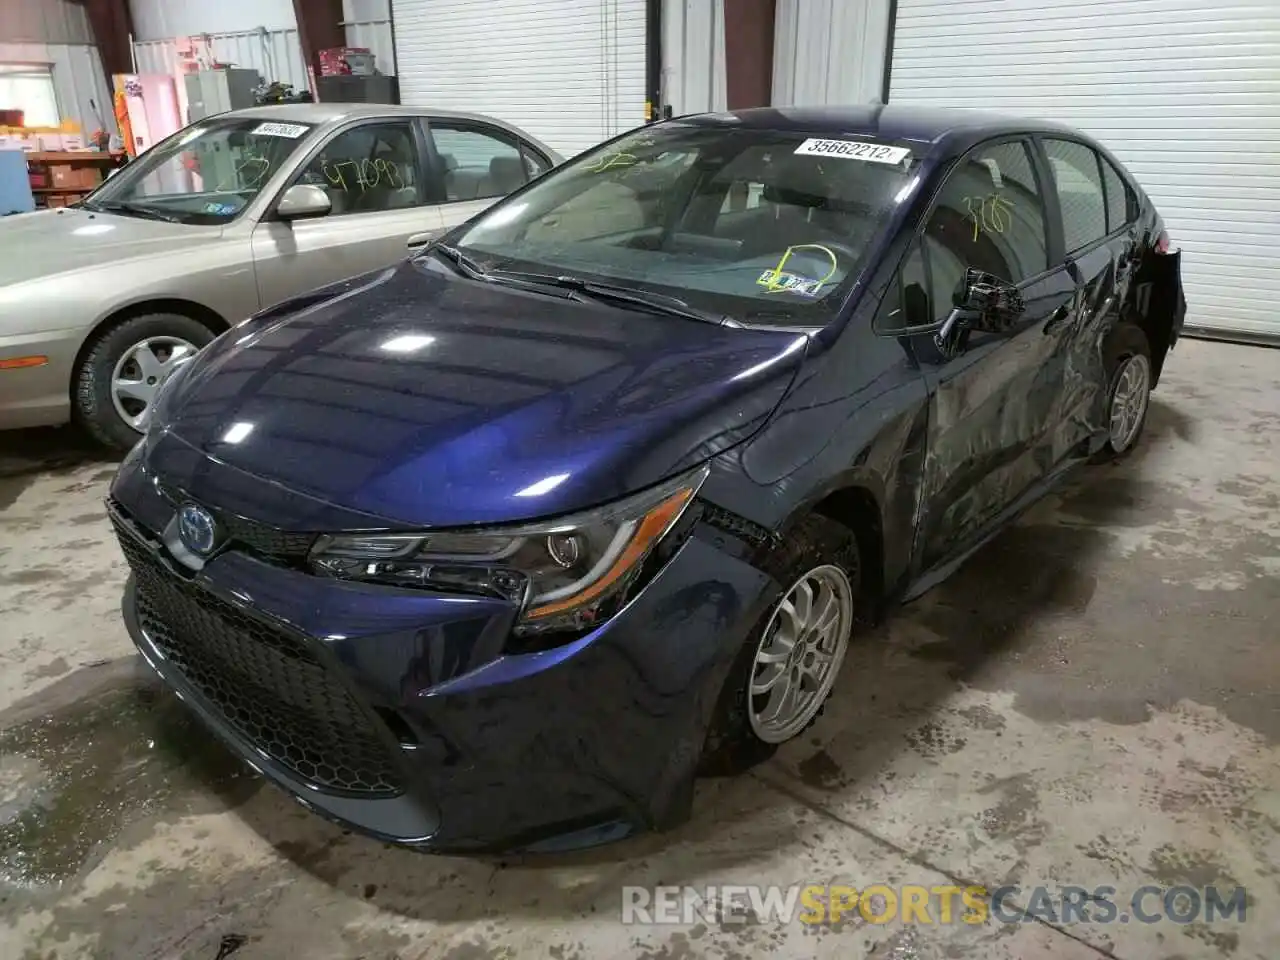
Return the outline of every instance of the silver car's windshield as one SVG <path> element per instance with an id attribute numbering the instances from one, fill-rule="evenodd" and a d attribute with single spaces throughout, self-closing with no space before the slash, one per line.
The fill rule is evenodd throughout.
<path id="1" fill-rule="evenodd" d="M 790 131 L 736 129 L 730 126 L 671 123 L 639 130 L 560 167 L 517 196 L 498 205 L 450 241 L 479 270 L 537 275 L 548 281 L 605 283 L 676 299 L 692 307 L 747 323 L 825 324 L 843 301 L 895 207 L 907 194 L 919 161 L 907 146 L 856 136 L 820 136 Z"/>
<path id="2" fill-rule="evenodd" d="M 281 166 L 298 151 L 312 125 L 223 115 L 198 122 L 142 154 L 86 199 L 84 206 L 130 216 L 199 224 L 222 224 L 233 219 L 248 205 Z"/>

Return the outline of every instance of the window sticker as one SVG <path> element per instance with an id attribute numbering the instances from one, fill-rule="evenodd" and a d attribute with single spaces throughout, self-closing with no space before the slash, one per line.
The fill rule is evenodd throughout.
<path id="1" fill-rule="evenodd" d="M 842 140 L 811 138 L 804 141 L 793 153 L 800 155 L 824 156 L 896 165 L 903 162 L 911 153 L 909 148 Z"/>
<path id="2" fill-rule="evenodd" d="M 290 139 L 297 139 L 306 133 L 309 128 L 303 125 L 275 122 L 265 122 L 260 124 L 250 132 L 254 135 L 282 137 Z"/>
<path id="3" fill-rule="evenodd" d="M 239 210 L 239 205 L 234 203 L 226 203 L 214 201 L 206 202 L 201 211 L 206 214 L 227 216 L 235 214 Z"/>
<path id="4" fill-rule="evenodd" d="M 785 292 L 812 298 L 819 296 L 823 288 L 839 268 L 836 255 L 827 247 L 817 244 L 801 244 L 788 247 L 775 267 L 762 273 L 757 279 L 756 284 L 762 286 L 770 293 Z M 802 250 L 815 250 L 830 260 L 830 268 L 822 278 L 808 277 L 783 270 L 795 252 Z"/>
<path id="5" fill-rule="evenodd" d="M 792 293 L 811 298 L 818 296 L 824 281 L 804 277 L 794 274 L 770 269 L 763 272 L 757 280 L 757 284 L 765 287 L 769 293 L 783 292 Z"/>

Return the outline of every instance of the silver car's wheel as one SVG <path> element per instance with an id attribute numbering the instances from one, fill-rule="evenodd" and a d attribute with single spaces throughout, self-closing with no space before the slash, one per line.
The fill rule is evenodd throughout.
<path id="1" fill-rule="evenodd" d="M 199 348 L 187 340 L 174 336 L 153 336 L 142 340 L 127 348 L 120 356 L 115 365 L 110 382 L 112 403 L 119 417 L 134 430 L 141 432 L 156 395 L 167 377 L 182 363 L 194 356 Z"/>
<path id="2" fill-rule="evenodd" d="M 801 575 L 776 605 L 758 643 L 748 682 L 748 716 L 752 731 L 764 742 L 777 745 L 801 733 L 821 708 L 835 680 L 848 645 L 854 621 L 854 590 L 846 573 L 836 565 L 822 564 Z"/>
<path id="3" fill-rule="evenodd" d="M 1137 354 L 1125 359 L 1116 377 L 1116 383 L 1111 400 L 1109 415 L 1110 444 L 1116 455 L 1125 452 L 1135 440 L 1143 423 L 1149 401 L 1151 380 L 1151 369 L 1149 360 L 1145 355 Z"/>

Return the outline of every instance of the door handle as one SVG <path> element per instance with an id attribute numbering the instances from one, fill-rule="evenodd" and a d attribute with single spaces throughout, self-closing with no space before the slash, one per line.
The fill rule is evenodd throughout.
<path id="1" fill-rule="evenodd" d="M 430 231 L 412 235 L 406 240 L 406 247 L 410 249 L 418 248 L 426 245 L 437 237 L 442 231 Z"/>
<path id="2" fill-rule="evenodd" d="M 1048 334 L 1058 327 L 1070 317 L 1071 311 L 1069 305 L 1062 305 L 1052 313 L 1044 325 L 1043 330 L 1043 334 Z"/>

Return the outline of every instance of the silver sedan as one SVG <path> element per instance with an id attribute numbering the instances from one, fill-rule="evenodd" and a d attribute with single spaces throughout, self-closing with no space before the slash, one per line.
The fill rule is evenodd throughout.
<path id="1" fill-rule="evenodd" d="M 0 429 L 59 424 L 74 419 L 103 444 L 123 449 L 137 442 L 155 393 L 169 371 L 239 320 L 300 292 L 395 262 L 560 162 L 555 152 L 510 124 L 477 115 L 382 105 L 300 104 L 264 107 L 221 114 L 193 124 L 146 152 L 75 206 L 15 216 L 0 221 Z"/>

